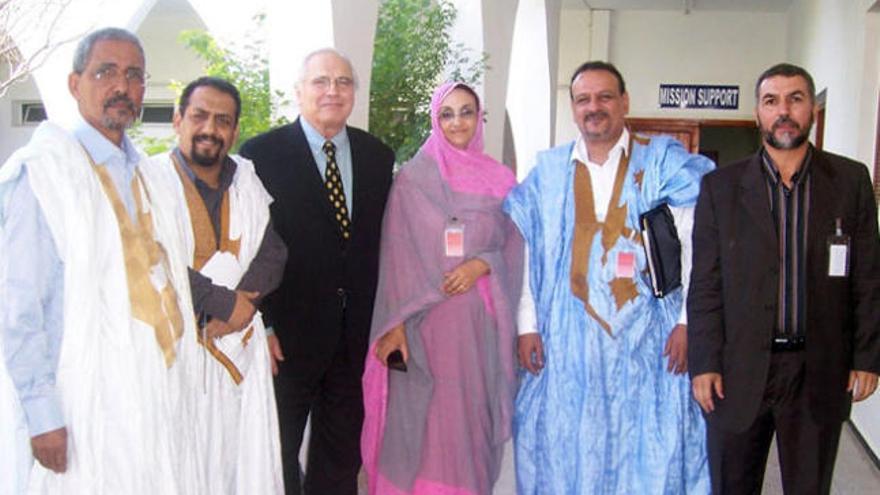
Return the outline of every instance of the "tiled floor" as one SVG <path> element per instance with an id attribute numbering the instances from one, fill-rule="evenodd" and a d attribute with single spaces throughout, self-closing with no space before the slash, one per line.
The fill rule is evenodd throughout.
<path id="1" fill-rule="evenodd" d="M 871 495 L 880 494 L 880 471 L 872 462 L 847 424 L 843 428 L 831 492 L 832 495 Z M 494 495 L 515 495 L 515 483 L 511 449 L 508 443 L 505 453 L 505 458 L 501 476 L 494 490 Z M 762 494 L 767 495 L 782 495 L 782 490 L 777 457 L 774 444 L 770 454 Z M 360 494 L 366 494 L 365 481 L 362 476 Z"/>
<path id="2" fill-rule="evenodd" d="M 880 471 L 872 462 L 852 430 L 848 422 L 842 431 L 831 491 L 831 495 L 873 495 L 880 494 Z M 779 471 L 778 461 L 774 444 L 770 454 L 762 494 L 767 495 L 783 495 Z"/>

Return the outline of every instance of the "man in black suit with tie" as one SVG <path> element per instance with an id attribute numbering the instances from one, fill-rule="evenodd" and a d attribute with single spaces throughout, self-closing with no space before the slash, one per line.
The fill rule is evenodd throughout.
<path id="1" fill-rule="evenodd" d="M 876 209 L 868 171 L 863 164 L 813 148 L 807 140 L 816 113 L 814 81 L 803 68 L 783 63 L 764 71 L 756 85 L 756 117 L 765 145 L 756 155 L 704 176 L 695 214 L 692 275 L 688 303 L 689 368 L 694 395 L 706 413 L 710 468 L 714 494 L 759 494 L 769 448 L 775 430 L 784 490 L 788 495 L 829 493 L 842 422 L 848 417 L 852 403 L 865 399 L 876 390 L 880 368 L 880 246 Z"/>
<path id="2" fill-rule="evenodd" d="M 356 477 L 361 464 L 359 444 L 363 415 L 361 379 L 367 348 L 377 276 L 381 225 L 395 154 L 374 136 L 345 124 L 353 107 L 357 81 L 350 61 L 334 49 L 321 49 L 306 56 L 296 90 L 301 116 L 294 122 L 248 140 L 239 151 L 254 162 L 257 173 L 275 201 L 270 205 L 273 224 L 288 248 L 289 256 L 280 288 L 264 300 L 264 316 L 275 332 L 269 343 L 277 371 L 275 386 L 280 426 L 285 485 L 287 494 L 342 495 L 357 494 Z M 312 416 L 305 480 L 301 483 L 298 456 L 308 415 Z"/>

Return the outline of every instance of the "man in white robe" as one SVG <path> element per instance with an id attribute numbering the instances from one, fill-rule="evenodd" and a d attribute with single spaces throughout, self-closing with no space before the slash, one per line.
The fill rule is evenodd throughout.
<path id="1" fill-rule="evenodd" d="M 199 405 L 196 424 L 204 478 L 210 494 L 283 494 L 283 488 L 278 423 L 266 331 L 260 314 L 255 312 L 255 301 L 279 286 L 286 259 L 286 247 L 269 222 L 269 205 L 272 200 L 255 173 L 250 161 L 227 153 L 237 139 L 241 102 L 237 89 L 227 81 L 211 77 L 202 77 L 192 82 L 183 90 L 173 124 L 179 139 L 177 148 L 153 159 L 154 165 L 169 170 L 179 178 L 175 191 L 187 207 L 186 222 L 192 226 L 187 241 L 194 309 L 201 326 L 199 355 L 187 360 L 190 380 Z"/>
<path id="2" fill-rule="evenodd" d="M 185 347 L 196 345 L 187 273 L 182 204 L 167 193 L 174 177 L 143 166 L 145 157 L 133 147 L 124 130 L 138 117 L 145 89 L 144 52 L 137 38 L 127 31 L 108 27 L 90 34 L 78 44 L 68 84 L 83 120 L 69 132 L 48 121 L 37 128 L 28 144 L 14 154 L 0 169 L 0 287 L 3 297 L 0 333 L 5 368 L 0 369 L 0 404 L 17 425 L 0 430 L 0 434 L 13 432 L 13 438 L 0 438 L 4 453 L 17 452 L 15 475 L 0 480 L 0 493 L 93 494 L 202 494 L 191 452 L 193 403 L 183 389 L 182 357 L 192 352 Z M 22 428 L 26 429 L 31 445 L 22 445 Z M 28 449 L 37 462 L 28 462 Z"/>

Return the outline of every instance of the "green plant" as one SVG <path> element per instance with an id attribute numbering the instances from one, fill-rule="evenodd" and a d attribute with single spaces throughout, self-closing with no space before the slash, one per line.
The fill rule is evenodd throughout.
<path id="1" fill-rule="evenodd" d="M 177 138 L 175 134 L 163 137 L 156 137 L 145 135 L 142 128 L 142 123 L 139 121 L 126 131 L 126 135 L 137 144 L 140 149 L 149 156 L 160 154 L 169 150 L 175 146 L 177 142 Z"/>
<path id="2" fill-rule="evenodd" d="M 430 101 L 433 90 L 445 75 L 472 84 L 477 83 L 487 68 L 487 55 L 472 57 L 470 51 L 461 43 L 452 43 L 450 31 L 456 17 L 455 7 L 447 0 L 384 0 L 380 3 L 375 41 L 370 92 L 369 130 L 395 150 L 398 162 L 403 162 L 415 154 L 430 132 Z"/>
<path id="3" fill-rule="evenodd" d="M 204 74 L 225 79 L 236 86 L 241 95 L 241 114 L 239 120 L 239 140 L 232 146 L 231 153 L 237 151 L 240 144 L 252 137 L 280 125 L 287 123 L 287 119 L 273 116 L 272 108 L 288 103 L 283 92 L 272 92 L 269 82 L 268 60 L 261 40 L 248 38 L 240 45 L 221 46 L 211 35 L 202 30 L 185 30 L 178 35 L 178 42 L 193 51 L 205 63 Z M 176 137 L 156 138 L 145 136 L 137 126 L 129 133 L 145 151 L 151 154 L 167 151 L 176 144 Z M 173 80 L 170 86 L 178 99 L 185 84 Z M 254 20 L 255 27 L 250 32 L 260 32 L 264 15 L 258 15 Z"/>
<path id="4" fill-rule="evenodd" d="M 207 32 L 200 30 L 186 30 L 179 35 L 179 42 L 196 53 L 199 58 L 206 62 L 205 74 L 226 79 L 237 87 L 241 95 L 241 115 L 239 121 L 239 139 L 232 150 L 236 151 L 240 143 L 271 128 L 287 123 L 286 118 L 273 116 L 272 108 L 284 104 L 286 100 L 284 93 L 279 91 L 272 92 L 269 81 L 268 60 L 261 40 L 248 39 L 240 46 L 232 49 L 221 46 Z M 264 16 L 260 15 L 255 18 L 255 29 L 251 32 L 258 32 L 261 28 Z"/>

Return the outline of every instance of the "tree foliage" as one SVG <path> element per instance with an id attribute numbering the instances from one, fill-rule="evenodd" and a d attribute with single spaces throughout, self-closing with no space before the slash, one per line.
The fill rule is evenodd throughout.
<path id="1" fill-rule="evenodd" d="M 273 108 L 286 102 L 283 92 L 272 92 L 270 85 L 268 63 L 262 41 L 249 39 L 242 46 L 231 49 L 219 45 L 207 32 L 200 30 L 187 30 L 180 33 L 179 40 L 182 44 L 196 53 L 199 58 L 206 62 L 205 75 L 226 79 L 237 87 L 241 96 L 241 115 L 239 121 L 239 141 L 233 146 L 233 151 L 238 149 L 239 144 L 256 135 L 288 122 L 285 118 L 273 116 Z M 256 20 L 257 28 L 262 24 L 263 17 L 259 16 Z"/>
<path id="2" fill-rule="evenodd" d="M 268 60 L 266 56 L 262 40 L 250 37 L 240 45 L 222 46 L 210 34 L 203 30 L 185 30 L 178 35 L 178 42 L 195 53 L 205 64 L 204 75 L 222 78 L 236 86 L 240 93 L 241 101 L 241 114 L 239 120 L 239 138 L 229 152 L 236 152 L 241 143 L 274 127 L 287 123 L 285 117 L 273 117 L 273 108 L 286 103 L 285 95 L 281 92 L 272 92 L 269 81 Z M 136 127 L 129 133 L 147 153 L 153 154 L 168 150 L 175 145 L 177 137 L 157 138 L 144 135 L 141 129 Z M 172 80 L 171 87 L 178 100 L 186 83 Z M 261 32 L 263 15 L 255 17 L 253 33 Z"/>
<path id="3" fill-rule="evenodd" d="M 487 67 L 485 54 L 474 58 L 461 43 L 453 43 L 450 32 L 456 17 L 455 7 L 447 0 L 384 0 L 380 3 L 375 41 L 370 92 L 370 131 L 395 150 L 398 161 L 402 162 L 413 156 L 430 132 L 430 101 L 433 90 L 445 75 L 472 84 L 477 83 Z"/>

